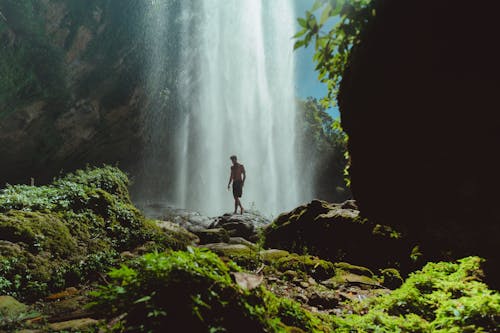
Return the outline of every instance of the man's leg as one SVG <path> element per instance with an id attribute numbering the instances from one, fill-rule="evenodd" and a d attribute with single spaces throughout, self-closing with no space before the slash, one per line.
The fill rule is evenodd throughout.
<path id="1" fill-rule="evenodd" d="M 243 208 L 242 203 L 241 205 L 241 201 L 238 197 L 238 202 L 240 209 L 240 214 L 243 214 L 244 209 Z"/>
<path id="2" fill-rule="evenodd" d="M 238 213 L 237 212 L 238 202 L 239 201 L 237 196 L 234 196 L 235 203 L 234 206 L 235 206 L 234 210 L 234 214 Z"/>

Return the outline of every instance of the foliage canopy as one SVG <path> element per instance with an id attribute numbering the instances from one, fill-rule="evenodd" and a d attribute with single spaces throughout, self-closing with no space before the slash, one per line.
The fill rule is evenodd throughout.
<path id="1" fill-rule="evenodd" d="M 341 78 L 348 63 L 352 48 L 360 41 L 360 35 L 376 14 L 373 0 L 317 0 L 309 11 L 306 12 L 304 17 L 298 18 L 298 22 L 302 29 L 294 36 L 297 40 L 294 46 L 295 49 L 302 47 L 307 47 L 310 43 L 314 42 L 315 52 L 313 59 L 316 64 L 316 69 L 319 74 L 318 79 L 327 84 L 328 94 L 321 101 L 323 106 L 327 107 L 335 104 L 335 100 Z M 339 22 L 326 32 L 323 28 L 327 28 L 329 19 L 337 16 L 340 18 Z M 321 10 L 319 20 L 314 14 Z"/>

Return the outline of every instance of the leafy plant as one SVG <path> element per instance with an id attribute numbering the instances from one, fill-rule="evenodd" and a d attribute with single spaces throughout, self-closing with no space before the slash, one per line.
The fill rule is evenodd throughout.
<path id="1" fill-rule="evenodd" d="M 317 0 L 311 9 L 305 13 L 305 17 L 298 18 L 298 22 L 302 29 L 294 36 L 297 40 L 294 46 L 295 49 L 302 47 L 307 47 L 310 43 L 314 42 L 315 52 L 313 59 L 316 63 L 316 69 L 319 74 L 318 79 L 327 84 L 328 94 L 321 102 L 326 107 L 335 104 L 335 100 L 341 78 L 348 63 L 351 50 L 360 40 L 360 35 L 371 21 L 376 13 L 373 0 Z M 330 19 L 338 16 L 340 21 L 327 31 L 322 30 Z M 315 14 L 318 10 L 322 10 L 318 20 Z"/>
<path id="2" fill-rule="evenodd" d="M 455 263 L 451 262 L 428 263 L 422 270 L 412 273 L 400 288 L 396 289 L 390 294 L 373 299 L 356 307 L 356 313 L 336 320 L 337 329 L 341 332 L 469 332 L 498 332 L 500 325 L 500 294 L 481 282 L 482 272 L 480 267 L 483 260 L 477 257 L 466 257 Z"/>
<path id="3" fill-rule="evenodd" d="M 176 248 L 184 248 L 187 241 L 169 238 L 153 223 L 147 220 L 131 203 L 127 187 L 129 182 L 127 175 L 115 167 L 105 166 L 101 168 L 88 168 L 63 176 L 44 186 L 31 186 L 21 185 L 7 186 L 0 194 L 0 239 L 5 242 L 0 242 L 0 293 L 31 299 L 42 297 L 48 293 L 96 277 L 97 272 L 104 272 L 117 261 L 119 252 L 130 250 L 148 242 L 154 242 L 154 247 L 161 250 L 168 246 Z"/>
<path id="4" fill-rule="evenodd" d="M 131 264 L 111 271 L 109 275 L 113 281 L 92 294 L 96 301 L 91 306 L 96 310 L 103 309 L 102 313 L 112 318 L 123 314 L 123 319 L 114 331 L 141 332 L 159 332 L 174 327 L 179 330 L 191 332 L 289 332 L 288 326 L 298 327 L 311 332 L 328 332 L 328 327 L 318 318 L 301 308 L 299 304 L 291 300 L 279 298 L 262 287 L 250 291 L 241 289 L 232 280 L 229 272 L 241 270 L 232 261 L 226 264 L 215 254 L 206 250 L 190 248 L 186 251 L 175 251 L 167 253 L 152 253 L 144 255 Z"/>

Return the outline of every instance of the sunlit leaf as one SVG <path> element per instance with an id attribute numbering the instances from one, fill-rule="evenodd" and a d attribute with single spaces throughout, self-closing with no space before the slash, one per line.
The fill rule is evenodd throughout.
<path id="1" fill-rule="evenodd" d="M 327 4 L 327 5 L 323 11 L 321 16 L 320 19 L 319 24 L 322 25 L 327 21 L 330 16 L 332 9 L 332 8 L 330 4 Z"/>
<path id="2" fill-rule="evenodd" d="M 295 42 L 294 46 L 294 50 L 299 48 L 305 45 L 306 44 L 305 40 L 299 40 Z"/>
<path id="3" fill-rule="evenodd" d="M 307 29 L 303 29 L 301 30 L 295 34 L 292 38 L 298 38 L 304 35 L 307 31 Z"/>
<path id="4" fill-rule="evenodd" d="M 323 6 L 324 2 L 325 1 L 317 0 L 316 0 L 311 9 L 311 12 L 313 12 L 317 10 L 318 9 Z"/>

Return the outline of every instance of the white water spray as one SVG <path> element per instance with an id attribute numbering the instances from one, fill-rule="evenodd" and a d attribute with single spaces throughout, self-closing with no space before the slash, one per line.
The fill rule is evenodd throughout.
<path id="1" fill-rule="evenodd" d="M 233 210 L 232 193 L 227 191 L 230 166 L 229 155 L 237 154 L 239 162 L 245 165 L 248 177 L 243 190 L 242 204 L 247 208 L 254 207 L 261 212 L 274 215 L 297 206 L 308 193 L 298 187 L 298 163 L 295 148 L 295 109 L 293 40 L 295 15 L 291 0 L 205 0 L 197 3 L 196 14 L 192 14 L 194 5 L 189 1 L 182 1 L 182 12 L 179 16 L 182 21 L 180 52 L 182 61 L 178 80 L 183 117 L 177 128 L 175 147 L 175 189 L 165 189 L 175 193 L 173 205 L 215 215 Z"/>

